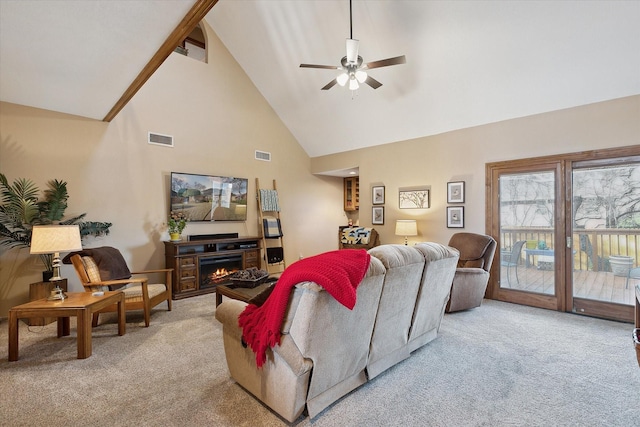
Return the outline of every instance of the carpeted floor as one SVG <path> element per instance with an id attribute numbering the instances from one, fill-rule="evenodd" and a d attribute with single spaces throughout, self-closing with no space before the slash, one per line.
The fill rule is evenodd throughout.
<path id="1" fill-rule="evenodd" d="M 334 404 L 314 419 L 301 419 L 298 426 L 625 426 L 640 425 L 640 373 L 631 339 L 632 325 L 486 300 L 479 309 L 445 315 L 439 337 L 404 361 Z M 132 424 L 146 426 L 281 426 L 285 423 L 228 378 L 219 322 L 214 319 L 215 295 L 208 295 L 174 302 L 174 310 L 155 309 L 150 327 L 144 329 L 141 315 L 128 314 L 127 334 L 119 338 L 114 315 L 107 315 L 93 332 L 93 356 L 84 360 L 76 360 L 75 320 L 71 336 L 57 339 L 55 323 L 39 328 L 20 323 L 20 361 L 7 363 L 7 320 L 0 321 L 0 420 L 1 426 L 107 426 Z"/>

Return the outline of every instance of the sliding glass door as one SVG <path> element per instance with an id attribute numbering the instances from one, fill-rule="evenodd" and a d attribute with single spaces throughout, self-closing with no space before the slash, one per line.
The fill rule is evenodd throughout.
<path id="1" fill-rule="evenodd" d="M 628 315 L 629 307 L 635 303 L 634 289 L 640 280 L 640 164 L 632 159 L 621 159 L 613 164 L 609 161 L 576 162 L 573 166 L 572 175 L 572 237 L 574 244 L 574 253 L 572 275 L 574 310 L 580 313 L 625 320 Z"/>
<path id="2" fill-rule="evenodd" d="M 635 300 L 634 288 L 640 281 L 640 146 L 624 148 L 487 164 L 487 230 L 498 242 L 499 248 L 492 268 L 487 297 L 500 300 L 539 307 L 625 321 L 632 321 Z"/>
<path id="3" fill-rule="evenodd" d="M 557 286 L 556 267 L 558 261 L 556 256 L 557 234 L 556 228 L 563 226 L 557 222 L 560 207 L 556 202 L 561 171 L 557 164 L 545 164 L 535 168 L 516 166 L 512 168 L 505 168 L 497 172 L 496 180 L 497 198 L 497 238 L 500 250 L 498 257 L 499 265 L 496 292 L 498 298 L 508 301 L 554 309 L 558 309 L 560 291 Z"/>

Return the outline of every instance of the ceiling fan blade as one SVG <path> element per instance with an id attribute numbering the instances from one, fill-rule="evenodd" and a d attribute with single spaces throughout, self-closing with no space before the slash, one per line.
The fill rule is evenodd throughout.
<path id="1" fill-rule="evenodd" d="M 334 79 L 331 81 L 320 90 L 328 90 L 337 84 L 337 79 Z"/>
<path id="2" fill-rule="evenodd" d="M 348 62 L 352 64 L 353 64 L 357 63 L 358 59 L 359 40 L 353 39 L 346 39 L 346 57 Z"/>
<path id="3" fill-rule="evenodd" d="M 364 64 L 362 68 L 370 69 L 377 68 L 394 65 L 402 64 L 406 63 L 406 59 L 405 54 L 401 56 L 395 57 L 382 60 L 375 61 Z"/>
<path id="4" fill-rule="evenodd" d="M 367 78 L 364 83 L 368 84 L 370 86 L 374 89 L 376 89 L 383 85 L 381 83 L 375 79 L 370 76 L 367 76 Z"/>
<path id="5" fill-rule="evenodd" d="M 323 65 L 311 64 L 300 64 L 300 67 L 303 68 L 310 68 L 329 69 L 337 69 L 340 67 L 336 66 Z"/>

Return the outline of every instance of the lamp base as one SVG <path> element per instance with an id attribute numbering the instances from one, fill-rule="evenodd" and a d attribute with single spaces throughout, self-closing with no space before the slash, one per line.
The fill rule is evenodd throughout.
<path id="1" fill-rule="evenodd" d="M 46 298 L 49 301 L 60 301 L 65 299 L 68 298 L 68 297 L 61 287 L 58 286 L 60 285 L 56 285 L 56 287 L 52 290 L 50 296 Z"/>

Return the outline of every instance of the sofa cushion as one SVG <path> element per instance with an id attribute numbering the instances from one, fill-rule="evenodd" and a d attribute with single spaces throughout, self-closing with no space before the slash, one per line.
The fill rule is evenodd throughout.
<path id="1" fill-rule="evenodd" d="M 383 288 L 377 312 L 374 330 L 371 342 L 369 359 L 367 365 L 367 371 L 369 379 L 373 378 L 400 361 L 409 357 L 409 351 L 407 346 L 413 315 L 425 263 L 425 257 L 412 246 L 400 245 L 382 245 L 369 250 L 370 255 L 380 260 L 387 270 L 385 275 Z"/>

